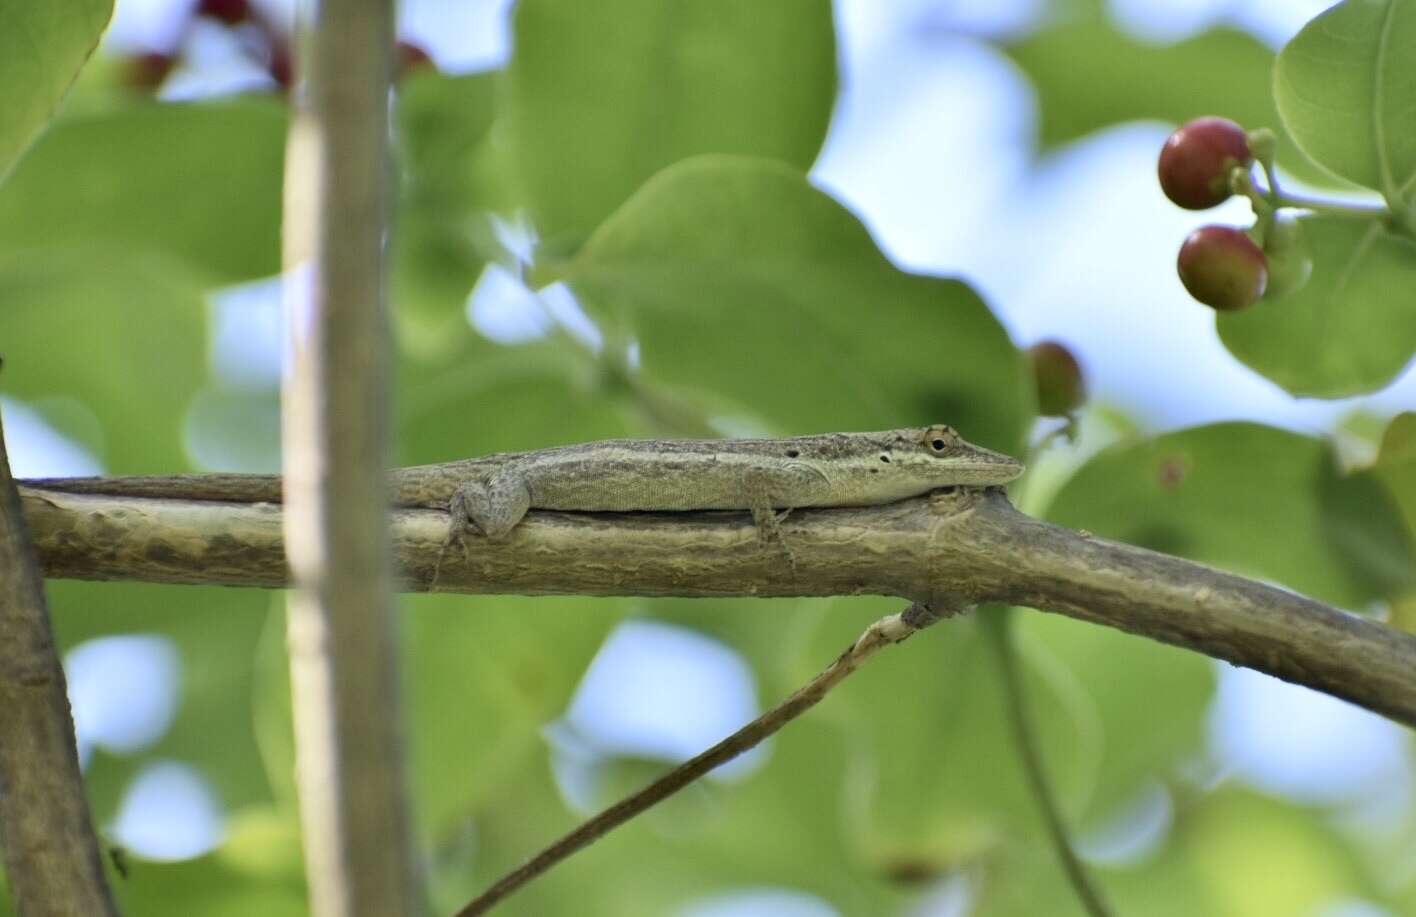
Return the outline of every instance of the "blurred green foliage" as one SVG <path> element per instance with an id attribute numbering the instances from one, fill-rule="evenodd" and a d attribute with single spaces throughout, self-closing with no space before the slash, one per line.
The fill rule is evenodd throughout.
<path id="1" fill-rule="evenodd" d="M 951 421 L 973 440 L 1021 454 L 1036 411 L 1025 361 L 986 304 L 963 281 L 905 273 L 883 256 L 859 219 L 807 180 L 836 100 L 836 46 L 829 2 L 665 4 L 649 0 L 521 1 L 511 66 L 497 74 L 413 74 L 398 89 L 398 211 L 391 254 L 399 365 L 399 460 L 410 463 L 616 436 L 752 431 L 791 433 Z M 6 359 L 2 389 L 84 443 L 115 473 L 188 468 L 194 398 L 209 397 L 262 416 L 274 411 L 274 391 L 230 391 L 210 366 L 206 293 L 277 271 L 285 104 L 271 97 L 156 105 L 96 87 L 56 121 L 0 189 L 0 336 Z M 754 886 L 786 886 L 821 896 L 845 916 L 902 912 L 952 878 L 968 885 L 981 915 L 1074 914 L 1006 730 L 997 673 L 974 620 L 963 618 L 888 652 L 821 708 L 774 739 L 765 766 L 736 782 L 698 786 L 567 863 L 508 907 L 513 914 L 671 913 L 700 895 Z M 543 728 L 561 713 L 604 636 L 625 616 L 652 616 L 706 633 L 739 651 L 752 667 L 764 705 L 787 695 L 896 602 L 874 599 L 709 602 L 415 596 L 403 604 L 405 694 L 418 834 L 436 907 L 445 912 L 578 819 L 556 789 Z M 1356 842 L 1324 812 L 1195 778 L 1215 672 L 1203 657 L 1068 619 L 1021 612 L 1016 638 L 1042 746 L 1067 816 L 1085 832 L 1104 830 L 1156 787 L 1173 803 L 1173 823 L 1154 848 L 1098 874 L 1124 914 L 1287 915 L 1358 897 L 1400 910 L 1416 898 L 1408 873 L 1381 871 L 1402 840 Z M 1374 468 L 1345 474 L 1321 440 L 1251 424 L 1222 424 L 1122 442 L 1092 459 L 1064 484 L 1046 512 L 1055 521 L 1268 579 L 1356 610 L 1411 601 L 1416 508 L 1416 429 L 1407 414 L 1393 422 Z M 131 914 L 304 913 L 280 598 L 251 591 L 53 583 L 49 593 L 64 646 L 106 633 L 143 632 L 168 636 L 182 657 L 181 701 L 171 731 L 139 754 L 97 753 L 86 773 L 99 825 L 110 824 L 133 775 L 156 756 L 198 766 L 230 814 L 225 842 L 204 858 L 170 865 L 133 859 L 115 887 Z M 1219 29 L 1167 48 L 1136 41 L 1098 15 L 1056 22 L 1005 48 L 1038 85 L 1044 148 L 1124 120 L 1218 113 L 1280 129 L 1267 85 L 1273 55 L 1250 37 Z M 1331 395 L 1369 390 L 1399 370 L 1413 350 L 1407 243 L 1334 221 L 1311 221 L 1315 279 L 1301 291 L 1219 324 L 1234 354 L 1292 391 Z M 560 326 L 527 344 L 496 344 L 464 320 L 466 297 L 488 264 L 571 289 L 604 338 L 598 350 Z M 23 61 L 0 53 L 0 87 L 65 87 L 101 25 L 96 12 L 59 22 L 50 53 Z M 1322 118 L 1289 115 L 1289 129 L 1319 162 L 1358 182 L 1371 177 L 1322 145 Z M 0 174 L 43 119 L 13 105 L 0 108 Z M 604 799 L 663 766 L 629 758 L 609 768 Z M 503 229 L 524 218 L 542 243 L 526 265 Z M 1285 139 L 1279 161 L 1303 177 L 1320 173 Z M 276 462 L 276 443 L 254 441 L 240 460 Z M 44 16 L 12 3 L 0 12 L 0 52 L 12 15 Z M 1410 126 L 1389 122 L 1391 144 L 1408 143 Z"/>

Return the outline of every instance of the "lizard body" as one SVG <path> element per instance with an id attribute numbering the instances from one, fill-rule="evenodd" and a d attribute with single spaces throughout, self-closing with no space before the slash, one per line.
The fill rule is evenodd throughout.
<path id="1" fill-rule="evenodd" d="M 391 473 L 392 502 L 397 506 L 447 508 L 460 529 L 472 525 L 491 538 L 505 537 L 530 508 L 576 511 L 647 511 L 748 510 L 765 530 L 775 521 L 774 510 L 800 507 L 873 505 L 901 500 L 949 485 L 1000 485 L 1020 475 L 1023 466 L 1010 457 L 968 443 L 946 425 L 868 433 L 834 433 L 775 439 L 661 440 L 612 440 L 398 469 Z M 281 479 L 273 475 L 216 474 L 143 477 L 40 479 L 20 482 L 34 488 L 94 494 L 240 502 L 281 502 Z"/>

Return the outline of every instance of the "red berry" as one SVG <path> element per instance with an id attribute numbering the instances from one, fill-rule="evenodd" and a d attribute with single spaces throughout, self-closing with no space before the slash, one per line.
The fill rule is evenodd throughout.
<path id="1" fill-rule="evenodd" d="M 436 64 L 424 48 L 414 43 L 404 40 L 397 40 L 395 50 L 395 67 L 398 79 L 403 78 L 407 73 L 424 68 L 436 70 Z"/>
<path id="2" fill-rule="evenodd" d="M 1177 262 L 1178 273 L 1185 287 L 1195 299 L 1218 310 L 1229 311 L 1242 309 L 1254 303 L 1263 295 L 1268 279 L 1267 259 L 1262 250 L 1243 232 L 1232 227 L 1211 225 L 1200 228 L 1189 235 L 1181 247 Z"/>
<path id="3" fill-rule="evenodd" d="M 1059 342 L 1049 340 L 1036 344 L 1027 351 L 1032 367 L 1037 393 L 1039 413 L 1045 416 L 1065 416 L 1080 407 L 1085 400 L 1086 394 L 1084 378 L 1079 363 L 1069 349 Z"/>
<path id="4" fill-rule="evenodd" d="M 148 52 L 131 57 L 124 65 L 121 76 L 122 82 L 127 86 L 147 91 L 154 91 L 161 85 L 176 64 L 176 56 L 158 52 Z"/>
<path id="5" fill-rule="evenodd" d="M 1184 208 L 1199 210 L 1215 206 L 1230 197 L 1229 176 L 1235 166 L 1248 167 L 1253 161 L 1246 134 L 1242 127 L 1230 120 L 1216 117 L 1203 117 L 1189 122 L 1177 129 L 1166 141 L 1159 156 L 1158 175 L 1162 190 L 1171 201 Z"/>
<path id="6" fill-rule="evenodd" d="M 268 73 L 282 89 L 288 90 L 292 84 L 294 77 L 294 65 L 288 50 L 278 45 L 272 49 L 267 68 Z"/>
<path id="7" fill-rule="evenodd" d="M 250 15 L 249 0 L 200 0 L 197 9 L 197 14 L 216 19 L 230 25 L 236 25 L 246 20 Z"/>

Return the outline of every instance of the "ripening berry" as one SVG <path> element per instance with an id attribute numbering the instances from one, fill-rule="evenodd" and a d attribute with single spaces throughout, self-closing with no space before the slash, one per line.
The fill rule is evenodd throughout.
<path id="1" fill-rule="evenodd" d="M 150 92 L 157 90 L 165 80 L 176 64 L 176 59 L 173 55 L 157 52 L 146 52 L 129 58 L 124 64 L 120 77 L 124 84 L 133 88 Z"/>
<path id="2" fill-rule="evenodd" d="M 246 20 L 250 14 L 249 0 L 200 0 L 197 9 L 198 15 L 206 16 L 234 26 Z"/>
<path id="3" fill-rule="evenodd" d="M 1263 252 L 1243 231 L 1227 226 L 1210 225 L 1200 228 L 1189 235 L 1181 247 L 1177 262 L 1178 274 L 1188 292 L 1197 300 L 1218 310 L 1227 311 L 1242 309 L 1254 303 L 1263 295 L 1268 279 L 1267 259 Z"/>
<path id="4" fill-rule="evenodd" d="M 272 49 L 267 66 L 267 71 L 274 81 L 284 90 L 289 90 L 294 79 L 294 64 L 289 52 L 283 45 L 277 45 Z"/>
<path id="5" fill-rule="evenodd" d="M 1184 208 L 1198 210 L 1214 207 L 1230 196 L 1229 176 L 1235 166 L 1248 167 L 1253 161 L 1246 134 L 1242 127 L 1230 120 L 1216 117 L 1203 117 L 1189 122 L 1177 129 L 1166 141 L 1159 156 L 1158 173 L 1161 188 L 1171 201 Z"/>
<path id="6" fill-rule="evenodd" d="M 406 40 L 401 39 L 396 42 L 394 61 L 397 78 L 401 79 L 410 72 L 425 68 L 436 70 L 436 64 L 424 48 L 417 44 Z"/>
<path id="7" fill-rule="evenodd" d="M 1069 349 L 1059 342 L 1048 340 L 1034 345 L 1027 352 L 1032 368 L 1037 394 L 1039 414 L 1046 416 L 1066 416 L 1081 406 L 1086 397 L 1085 382 L 1079 363 Z"/>

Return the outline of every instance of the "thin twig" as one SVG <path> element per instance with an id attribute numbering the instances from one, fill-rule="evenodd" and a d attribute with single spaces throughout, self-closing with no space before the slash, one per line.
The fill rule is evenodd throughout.
<path id="1" fill-rule="evenodd" d="M 749 750 L 815 705 L 834 687 L 883 647 L 899 642 L 943 618 L 927 607 L 916 602 L 900 613 L 877 620 L 829 666 L 780 705 L 768 711 L 737 732 L 697 756 L 680 765 L 636 793 L 611 806 L 562 837 L 505 876 L 457 912 L 457 917 L 470 917 L 487 912 L 500 901 L 563 860 L 719 766 Z"/>
<path id="2" fill-rule="evenodd" d="M 1111 912 L 1100 890 L 1092 880 L 1072 845 L 1038 747 L 1027 703 L 1026 691 L 1019 674 L 1016 648 L 1013 642 L 1010 629 L 1009 610 L 1000 608 L 984 618 L 984 627 L 998 658 L 1004 693 L 1004 702 L 1013 736 L 1033 795 L 1043 815 L 1053 847 L 1067 878 L 1087 913 L 1095 917 L 1110 917 Z"/>

